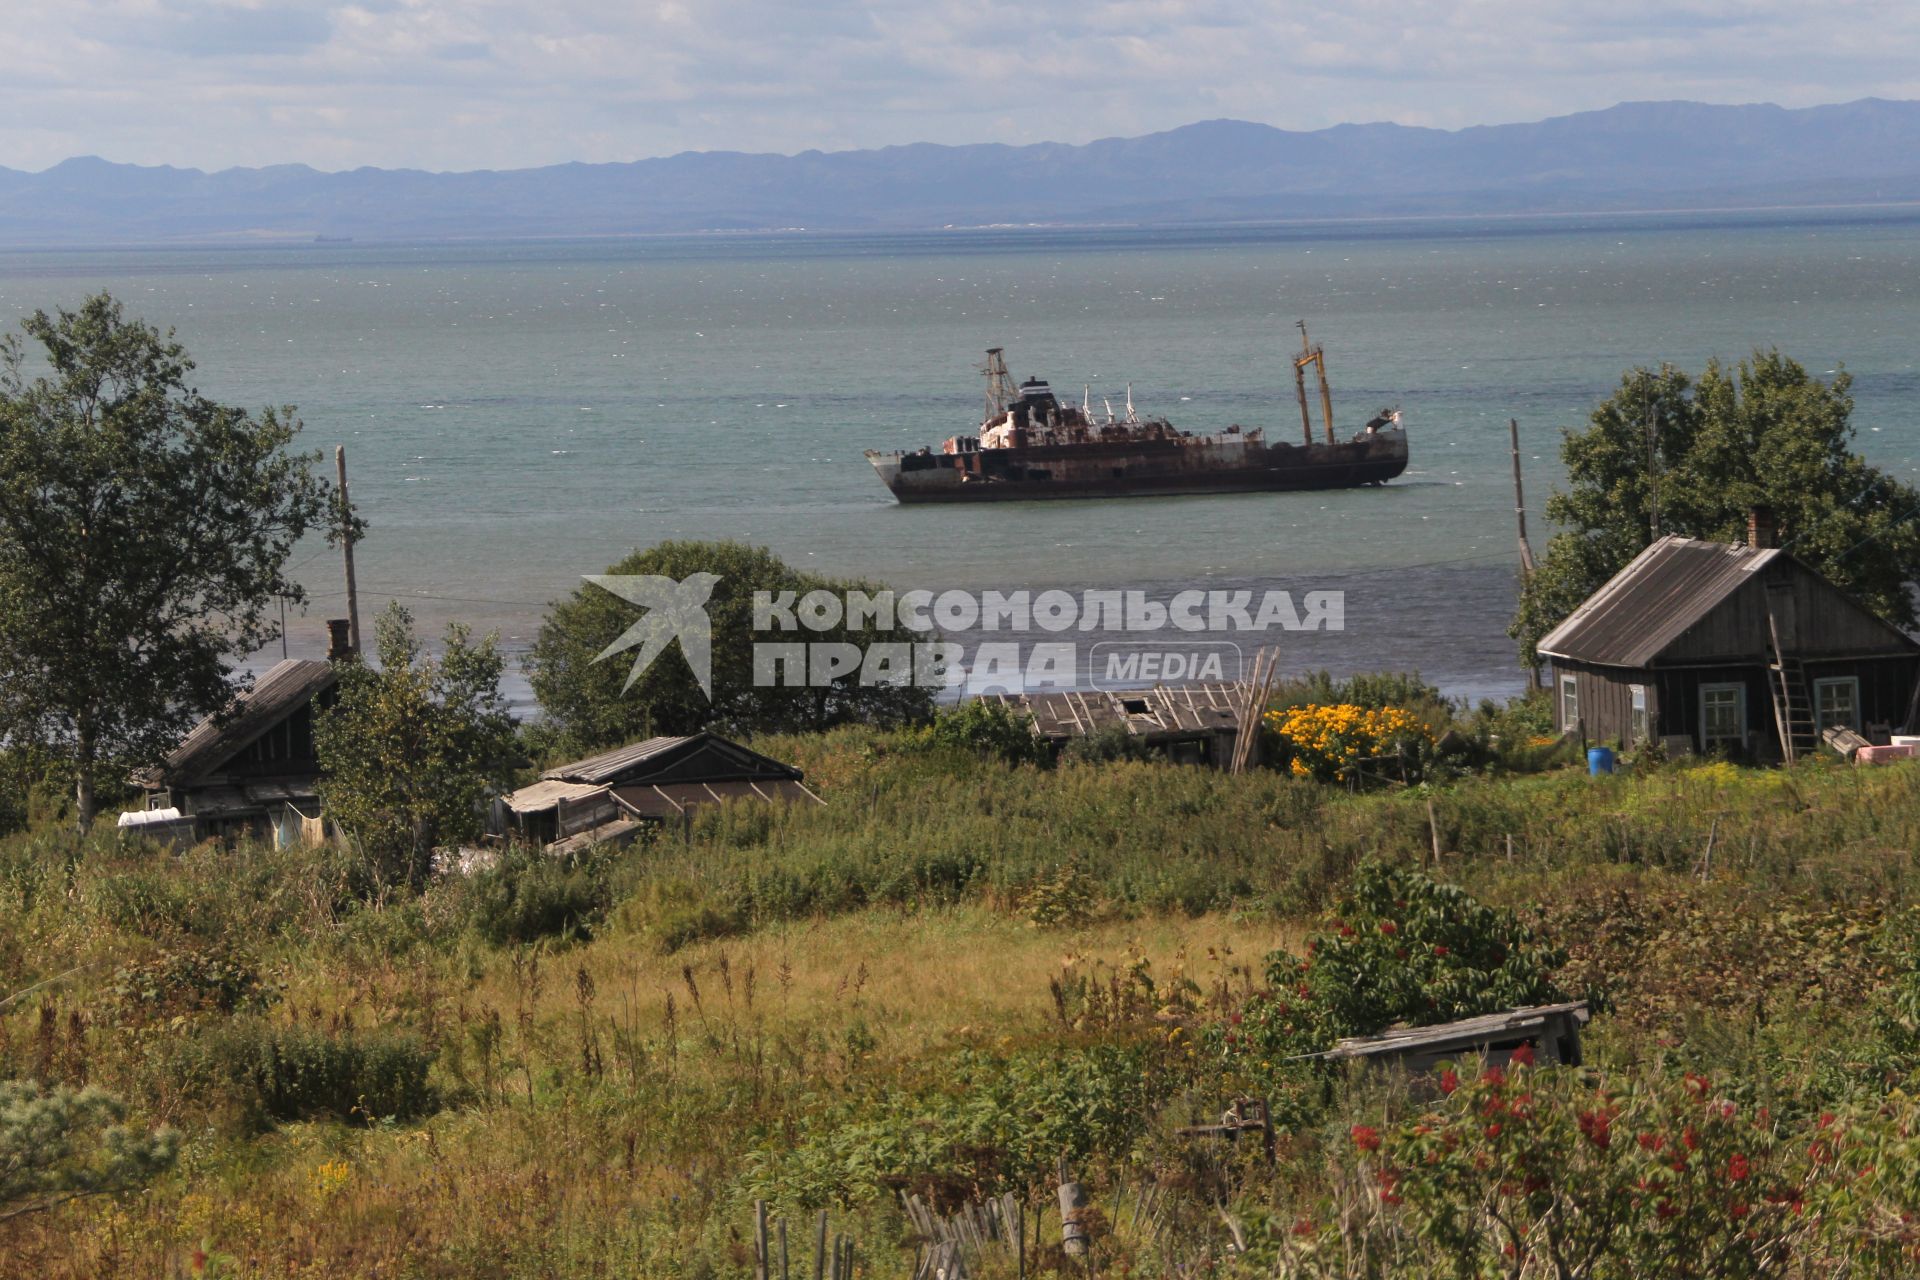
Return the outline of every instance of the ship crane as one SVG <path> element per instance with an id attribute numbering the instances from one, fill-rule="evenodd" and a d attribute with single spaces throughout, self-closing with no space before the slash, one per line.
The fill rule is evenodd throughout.
<path id="1" fill-rule="evenodd" d="M 1335 441 L 1330 389 L 1326 371 L 1323 347 L 1310 343 L 1306 322 L 1300 319 L 1296 324 L 1302 335 L 1302 352 L 1293 359 L 1299 407 L 1302 418 L 1304 443 L 1310 447 L 1313 443 L 1313 430 L 1307 395 L 1305 370 L 1311 364 L 1316 371 L 1325 427 L 1326 440 L 1331 446 Z"/>

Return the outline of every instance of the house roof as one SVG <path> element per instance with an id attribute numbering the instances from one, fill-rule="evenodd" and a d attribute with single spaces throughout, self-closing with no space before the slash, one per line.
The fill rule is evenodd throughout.
<path id="1" fill-rule="evenodd" d="M 554 779 L 543 779 L 506 795 L 504 799 L 508 808 L 517 813 L 541 812 L 556 807 L 563 802 L 577 800 L 606 793 L 603 785 L 570 782 Z"/>
<path id="2" fill-rule="evenodd" d="M 543 778 L 602 784 L 635 767 L 660 757 L 694 740 L 692 736 L 657 736 L 553 768 L 542 773 Z"/>
<path id="3" fill-rule="evenodd" d="M 1753 574 L 1778 560 L 1792 560 L 1781 550 L 1668 536 L 1648 547 L 1543 638 L 1536 647 L 1544 655 L 1613 666 L 1640 667 L 1647 665 L 1672 643 L 1752 579 Z"/>
<path id="4" fill-rule="evenodd" d="M 597 785 L 631 784 L 672 773 L 675 781 L 708 781 L 773 777 L 799 779 L 804 775 L 796 768 L 708 732 L 676 737 L 655 737 L 545 771 L 542 778 Z"/>
<path id="5" fill-rule="evenodd" d="M 335 683 L 338 677 L 330 662 L 290 658 L 278 663 L 257 678 L 251 688 L 238 694 L 226 711 L 203 719 L 185 737 L 150 778 L 160 785 L 187 786 L 203 781 L 268 730 Z"/>
<path id="6" fill-rule="evenodd" d="M 1084 736 L 1113 728 L 1150 740 L 1185 737 L 1236 730 L 1239 722 L 1239 704 L 1245 694 L 1241 686 L 1225 683 L 1160 686 L 1138 690 L 1066 691 L 995 696 L 1001 701 L 1031 714 L 1036 735 L 1051 739 Z"/>

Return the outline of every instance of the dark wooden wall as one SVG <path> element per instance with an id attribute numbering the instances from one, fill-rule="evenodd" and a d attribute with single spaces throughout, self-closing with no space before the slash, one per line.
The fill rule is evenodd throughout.
<path id="1" fill-rule="evenodd" d="M 1765 663 L 1771 655 L 1767 605 L 1770 591 L 1777 591 L 1774 608 L 1782 627 L 1781 645 L 1788 654 L 1809 659 L 1823 655 L 1896 654 L 1913 651 L 1888 624 L 1821 578 L 1790 560 L 1770 565 L 1674 641 L 1658 656 L 1659 665 L 1748 660 Z"/>
<path id="2" fill-rule="evenodd" d="M 1571 674 L 1577 681 L 1583 734 L 1589 742 L 1626 747 L 1631 725 L 1631 686 L 1647 687 L 1650 736 L 1687 735 L 1700 750 L 1700 691 L 1705 684 L 1742 684 L 1745 689 L 1749 755 L 1758 760 L 1778 760 L 1780 753 L 1774 718 L 1770 669 L 1760 664 L 1641 669 L 1607 668 L 1555 659 L 1551 664 L 1555 728 L 1564 732 L 1559 677 Z M 1811 660 L 1804 665 L 1808 697 L 1812 697 L 1814 679 L 1850 676 L 1859 680 L 1861 726 L 1884 722 L 1901 732 L 1920 672 L 1920 656 Z"/>

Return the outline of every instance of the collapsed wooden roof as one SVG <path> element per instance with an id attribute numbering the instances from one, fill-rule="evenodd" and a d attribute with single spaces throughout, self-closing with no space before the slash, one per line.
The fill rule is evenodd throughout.
<path id="1" fill-rule="evenodd" d="M 1035 734 L 1054 741 L 1087 736 L 1114 729 L 1154 742 L 1238 731 L 1239 722 L 1238 701 L 1245 696 L 1240 686 L 1228 683 L 1159 686 L 1138 690 L 1067 691 L 990 696 L 1031 715 Z"/>

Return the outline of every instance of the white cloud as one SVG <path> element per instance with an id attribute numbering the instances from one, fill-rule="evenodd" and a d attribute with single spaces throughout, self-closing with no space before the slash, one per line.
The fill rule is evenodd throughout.
<path id="1" fill-rule="evenodd" d="M 1261 5 L 1250 0 L 1121 0 L 1117 3 L 792 0 L 219 0 L 73 0 L 12 21 L 0 52 L 0 165 L 37 169 L 74 154 L 203 167 L 300 161 L 331 169 L 366 164 L 451 169 L 634 158 L 686 149 L 797 150 L 932 141 L 1083 141 L 1228 115 L 1297 128 L 1386 119 L 1445 127 L 1530 118 L 1653 97 L 1803 105 L 1863 96 L 1919 96 L 1920 6 L 1880 0 L 1813 6 L 1781 0 L 1614 0 L 1603 7 L 1560 0 L 1351 0 Z"/>

